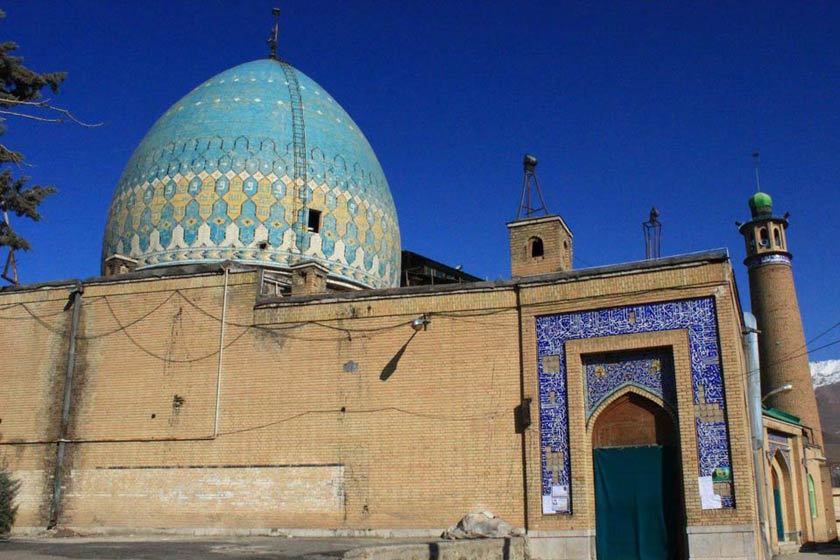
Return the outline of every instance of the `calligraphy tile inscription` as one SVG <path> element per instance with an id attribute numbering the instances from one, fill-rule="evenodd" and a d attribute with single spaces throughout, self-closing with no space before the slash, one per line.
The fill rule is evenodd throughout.
<path id="1" fill-rule="evenodd" d="M 711 476 L 715 468 L 731 468 L 728 429 L 725 419 L 725 402 L 715 303 L 712 297 L 610 308 L 537 317 L 538 372 L 542 493 L 543 514 L 572 513 L 572 499 L 552 499 L 558 488 L 571 488 L 571 454 L 569 448 L 567 373 L 565 346 L 566 341 L 601 337 L 685 329 L 688 333 L 699 467 L 699 476 Z M 605 381 L 586 400 L 588 413 L 600 402 L 624 384 L 619 384 L 611 389 Z M 640 369 L 636 372 L 643 385 L 650 385 L 652 364 L 648 363 L 644 372 Z M 660 379 L 658 391 L 666 403 L 670 400 L 672 389 Z M 600 380 L 608 377 L 606 369 L 602 372 L 595 365 L 591 369 L 592 379 Z M 722 507 L 734 508 L 734 495 L 722 496 Z"/>

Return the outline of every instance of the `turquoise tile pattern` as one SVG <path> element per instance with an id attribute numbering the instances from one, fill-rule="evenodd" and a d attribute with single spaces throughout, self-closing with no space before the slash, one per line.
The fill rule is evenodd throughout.
<path id="1" fill-rule="evenodd" d="M 353 120 L 326 91 L 303 73 L 286 65 L 298 80 L 304 134 L 294 134 L 290 85 L 281 61 L 257 60 L 227 70 L 195 88 L 163 114 L 137 148 L 119 180 L 108 216 L 103 245 L 103 261 L 116 253 L 137 259 L 139 268 L 227 260 L 283 268 L 304 260 L 315 260 L 329 269 L 332 276 L 361 286 L 377 288 L 399 286 L 400 236 L 395 206 L 386 179 L 372 148 Z M 321 212 L 319 232 L 310 231 L 307 226 L 310 209 Z M 305 156 L 305 169 L 295 169 L 295 142 Z"/>

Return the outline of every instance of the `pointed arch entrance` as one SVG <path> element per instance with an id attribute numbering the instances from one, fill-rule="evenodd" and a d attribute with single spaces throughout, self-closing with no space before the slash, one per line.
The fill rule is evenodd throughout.
<path id="1" fill-rule="evenodd" d="M 685 557 L 685 512 L 681 481 L 681 471 L 679 455 L 679 434 L 675 417 L 662 406 L 636 389 L 629 389 L 606 405 L 592 418 L 591 430 L 595 484 L 596 542 L 598 558 L 667 560 Z"/>
<path id="2" fill-rule="evenodd" d="M 787 459 L 781 450 L 776 450 L 771 461 L 771 471 L 772 501 L 774 508 L 775 536 L 778 543 L 789 541 L 795 541 L 797 533 L 791 482 L 791 476 Z"/>

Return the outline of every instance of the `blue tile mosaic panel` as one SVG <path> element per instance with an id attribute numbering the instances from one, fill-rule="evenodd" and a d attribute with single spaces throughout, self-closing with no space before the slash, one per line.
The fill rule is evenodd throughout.
<path id="1" fill-rule="evenodd" d="M 570 493 L 571 471 L 569 444 L 567 377 L 565 346 L 566 341 L 608 336 L 678 330 L 688 330 L 690 360 L 699 466 L 699 476 L 711 476 L 716 468 L 731 468 L 727 425 L 724 418 L 725 402 L 714 298 L 709 297 L 652 304 L 567 313 L 536 318 L 540 420 L 542 492 L 544 513 L 572 513 L 572 506 Z M 600 402 L 621 386 L 596 385 L 591 398 Z M 652 391 L 657 386 L 638 371 L 634 380 Z M 723 508 L 734 508 L 734 496 L 730 493 L 721 497 Z M 670 388 L 660 384 L 658 388 L 665 401 Z M 592 406 L 588 395 L 587 408 Z"/>
<path id="2" fill-rule="evenodd" d="M 587 419 L 610 395 L 627 386 L 636 386 L 661 398 L 673 411 L 677 411 L 676 388 L 672 359 L 669 352 L 660 350 L 649 350 L 647 351 L 614 353 L 588 356 L 583 358 L 585 391 L 586 397 Z"/>

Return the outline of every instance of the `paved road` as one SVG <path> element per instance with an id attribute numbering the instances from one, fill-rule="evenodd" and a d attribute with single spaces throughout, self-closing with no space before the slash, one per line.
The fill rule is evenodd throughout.
<path id="1" fill-rule="evenodd" d="M 77 538 L 16 538 L 9 541 L 0 541 L 0 559 L 5 560 L 336 560 L 349 550 L 368 546 L 428 542 L 420 539 L 325 538 L 241 537 L 209 537 L 205 538 L 148 536 L 132 538 L 122 537 Z M 776 557 L 781 560 L 826 560 L 840 555 L 840 545 L 809 553 L 798 553 Z"/>
<path id="2" fill-rule="evenodd" d="M 254 537 L 240 538 L 210 537 L 201 539 L 193 537 L 148 537 L 132 539 L 127 537 L 106 538 L 42 538 L 34 539 L 16 538 L 0 543 L 0 559 L 5 560 L 293 560 L 335 560 L 351 549 L 380 544 L 398 544 L 410 542 L 425 542 L 421 540 L 350 538 L 306 538 Z"/>
<path id="3" fill-rule="evenodd" d="M 796 553 L 788 555 L 776 556 L 775 559 L 784 560 L 828 560 L 831 558 L 840 556 L 840 546 L 830 546 L 819 549 L 818 551 L 805 553 Z"/>

